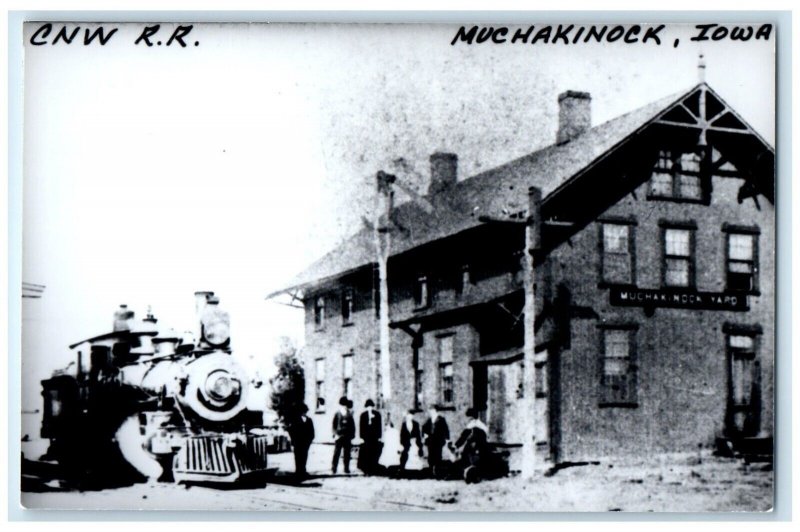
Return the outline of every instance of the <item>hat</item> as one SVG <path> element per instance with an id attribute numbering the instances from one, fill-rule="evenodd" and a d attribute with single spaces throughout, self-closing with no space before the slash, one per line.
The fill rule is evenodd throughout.
<path id="1" fill-rule="evenodd" d="M 347 407 L 352 409 L 354 405 L 353 401 L 351 400 L 347 400 L 346 405 Z"/>
<path id="2" fill-rule="evenodd" d="M 339 401 L 339 405 L 344 406 L 348 406 L 348 400 L 346 396 L 342 396 Z"/>
<path id="3" fill-rule="evenodd" d="M 375 404 L 371 399 L 367 399 L 364 406 L 367 407 L 374 407 L 375 405 Z"/>
<path id="4" fill-rule="evenodd" d="M 472 407 L 468 408 L 466 412 L 466 416 L 472 418 L 476 418 L 478 417 L 478 413 L 476 409 Z"/>

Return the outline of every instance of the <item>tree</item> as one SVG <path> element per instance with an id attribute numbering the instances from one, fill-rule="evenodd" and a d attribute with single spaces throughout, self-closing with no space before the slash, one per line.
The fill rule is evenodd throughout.
<path id="1" fill-rule="evenodd" d="M 301 406 L 305 400 L 305 380 L 303 367 L 298 357 L 298 350 L 292 342 L 284 338 L 280 349 L 274 360 L 277 368 L 277 374 L 270 379 L 271 391 L 270 397 L 271 407 L 282 421 L 288 421 L 299 414 Z"/>

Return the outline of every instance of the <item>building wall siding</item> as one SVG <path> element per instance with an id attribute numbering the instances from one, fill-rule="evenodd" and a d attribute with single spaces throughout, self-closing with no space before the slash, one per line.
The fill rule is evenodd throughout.
<path id="1" fill-rule="evenodd" d="M 575 460 L 594 456 L 697 449 L 698 445 L 709 446 L 723 430 L 728 389 L 728 378 L 725 324 L 761 325 L 760 348 L 762 404 L 761 426 L 764 433 L 772 434 L 774 287 L 774 207 L 761 196 L 759 210 L 751 198 L 740 204 L 735 200 L 742 180 L 731 178 L 714 178 L 712 202 L 709 206 L 647 200 L 647 183 L 608 210 L 604 215 L 635 218 L 636 279 L 638 288 L 662 288 L 661 220 L 695 221 L 696 288 L 701 291 L 720 292 L 725 289 L 725 256 L 726 236 L 722 229 L 723 223 L 759 226 L 759 296 L 749 296 L 750 311 L 738 312 L 659 308 L 648 318 L 642 308 L 615 307 L 608 303 L 608 289 L 599 287 L 598 223 L 592 223 L 551 254 L 553 284 L 564 283 L 571 292 L 573 305 L 591 307 L 600 318 L 571 321 L 572 348 L 561 352 L 558 360 L 561 378 L 560 460 Z M 636 334 L 638 377 L 638 404 L 635 408 L 599 406 L 600 390 L 601 338 L 600 323 L 628 323 L 638 325 Z"/>

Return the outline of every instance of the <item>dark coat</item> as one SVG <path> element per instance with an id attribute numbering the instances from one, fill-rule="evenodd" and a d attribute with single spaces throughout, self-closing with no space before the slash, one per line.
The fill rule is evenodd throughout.
<path id="1" fill-rule="evenodd" d="M 412 440 L 416 440 L 417 447 L 421 449 L 422 445 L 421 440 L 421 435 L 419 423 L 414 419 L 412 422 L 412 429 L 409 431 L 404 420 L 401 424 L 400 433 L 400 441 L 401 447 L 405 448 L 410 447 Z"/>
<path id="2" fill-rule="evenodd" d="M 306 416 L 304 421 L 302 416 L 299 416 L 289 425 L 288 430 L 293 446 L 298 447 L 306 447 L 310 446 L 315 436 L 315 432 L 313 422 L 310 417 Z"/>
<path id="3" fill-rule="evenodd" d="M 349 412 L 343 415 L 340 411 L 337 411 L 333 418 L 332 426 L 334 437 L 337 439 L 345 439 L 350 440 L 355 437 L 355 423 L 353 417 Z"/>
<path id="4" fill-rule="evenodd" d="M 461 460 L 464 464 L 475 465 L 481 464 L 487 457 L 489 450 L 487 440 L 487 434 L 482 428 L 475 426 L 464 430 L 456 442 L 455 447 L 460 450 L 461 456 Z"/>
<path id="5" fill-rule="evenodd" d="M 359 430 L 360 437 L 365 441 L 373 441 L 380 440 L 382 436 L 382 419 L 381 415 L 378 411 L 374 411 L 370 422 L 368 411 L 365 411 L 360 415 Z"/>
<path id="6" fill-rule="evenodd" d="M 450 438 L 449 431 L 446 421 L 442 416 L 438 416 L 434 423 L 430 418 L 424 423 L 422 430 L 426 438 L 426 444 L 430 446 L 435 445 L 442 446 Z"/>

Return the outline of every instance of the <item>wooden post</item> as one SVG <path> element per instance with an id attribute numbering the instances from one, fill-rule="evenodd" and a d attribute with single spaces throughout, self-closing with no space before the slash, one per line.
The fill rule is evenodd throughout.
<path id="1" fill-rule="evenodd" d="M 525 246 L 523 255 L 524 323 L 524 346 L 523 350 L 524 370 L 524 409 L 526 420 L 525 438 L 522 451 L 522 474 L 524 478 L 532 478 L 537 470 L 536 443 L 543 437 L 540 409 L 537 404 L 536 391 L 535 319 L 536 312 L 535 273 L 534 254 L 540 249 L 541 229 L 541 191 L 536 187 L 529 187 L 529 200 L 528 217 L 525 230 Z"/>

